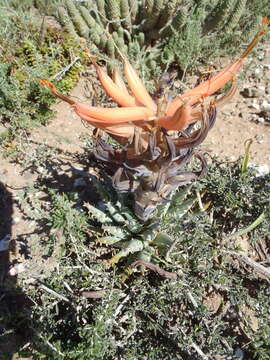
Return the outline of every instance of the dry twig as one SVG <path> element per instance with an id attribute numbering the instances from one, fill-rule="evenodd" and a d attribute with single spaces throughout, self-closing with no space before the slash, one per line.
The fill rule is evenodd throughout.
<path id="1" fill-rule="evenodd" d="M 221 251 L 224 253 L 235 257 L 246 264 L 250 266 L 256 271 L 261 274 L 269 278 L 270 280 L 270 269 L 265 267 L 262 265 L 256 262 L 250 258 L 243 254 L 240 254 L 234 251 L 224 250 Z"/>
<path id="2" fill-rule="evenodd" d="M 170 279 L 175 279 L 177 278 L 177 274 L 175 273 L 169 272 L 162 269 L 158 266 L 149 262 L 143 261 L 136 261 L 131 264 L 131 267 L 142 266 L 144 266 L 149 269 L 157 273 L 161 276 Z"/>

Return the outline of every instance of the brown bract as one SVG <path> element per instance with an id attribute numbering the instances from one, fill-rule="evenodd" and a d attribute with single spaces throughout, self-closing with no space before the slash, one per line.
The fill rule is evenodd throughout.
<path id="1" fill-rule="evenodd" d="M 191 182 L 206 173 L 206 162 L 202 154 L 194 153 L 194 147 L 199 145 L 205 138 L 215 122 L 216 116 L 216 108 L 212 105 L 207 109 L 202 103 L 201 108 L 202 115 L 201 126 L 198 130 L 193 124 L 190 124 L 185 131 L 171 135 L 168 134 L 165 130 L 155 131 L 148 135 L 147 147 L 145 149 L 145 141 L 140 131 L 136 131 L 135 134 L 122 149 L 115 149 L 99 137 L 96 138 L 95 157 L 107 166 L 107 170 L 112 176 L 112 182 L 114 187 L 120 192 L 134 192 L 134 207 L 135 213 L 141 220 L 145 221 L 151 216 L 158 205 L 169 200 L 169 197 L 172 191 Z M 201 162 L 201 170 L 186 170 L 185 165 L 189 162 L 193 155 Z"/>

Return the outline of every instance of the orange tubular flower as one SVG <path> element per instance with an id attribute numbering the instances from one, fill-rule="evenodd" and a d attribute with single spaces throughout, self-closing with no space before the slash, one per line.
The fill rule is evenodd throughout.
<path id="1" fill-rule="evenodd" d="M 192 121 L 202 119 L 201 106 L 201 100 L 215 93 L 228 82 L 232 80 L 233 84 L 227 95 L 220 100 L 216 101 L 215 105 L 218 106 L 232 97 L 236 89 L 236 78 L 237 74 L 243 65 L 245 58 L 252 50 L 261 38 L 268 30 L 265 26 L 270 24 L 270 20 L 263 18 L 262 24 L 262 28 L 256 35 L 242 55 L 234 62 L 227 66 L 218 73 L 194 88 L 177 97 L 169 103 L 163 112 L 160 112 L 156 103 L 150 96 L 138 75 L 126 58 L 124 61 L 124 71 L 131 94 L 128 90 L 117 69 L 111 79 L 103 68 L 99 66 L 93 61 L 95 67 L 100 81 L 106 93 L 121 107 L 111 108 L 93 107 L 76 101 L 58 92 L 56 88 L 51 82 L 39 78 L 40 83 L 48 87 L 54 95 L 69 103 L 81 118 L 94 126 L 103 130 L 110 134 L 125 138 L 133 137 L 136 129 L 141 128 L 148 133 L 158 127 L 161 127 L 167 130 L 173 130 L 177 131 L 181 130 Z"/>

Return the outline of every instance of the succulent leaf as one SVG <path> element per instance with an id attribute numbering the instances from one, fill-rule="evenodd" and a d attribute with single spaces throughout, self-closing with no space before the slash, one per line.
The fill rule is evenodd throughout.
<path id="1" fill-rule="evenodd" d="M 116 222 L 120 224 L 124 224 L 126 220 L 125 219 L 123 215 L 121 213 L 118 207 L 119 203 L 118 205 L 117 203 L 115 207 L 112 203 L 113 202 L 106 202 L 106 207 L 110 215 L 113 219 Z"/>

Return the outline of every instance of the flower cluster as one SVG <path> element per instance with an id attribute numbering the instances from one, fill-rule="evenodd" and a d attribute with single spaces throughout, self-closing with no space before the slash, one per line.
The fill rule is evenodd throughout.
<path id="1" fill-rule="evenodd" d="M 205 162 L 202 156 L 197 154 L 202 164 L 202 169 L 198 171 L 183 171 L 182 167 L 190 158 L 195 146 L 199 145 L 206 137 L 216 118 L 216 108 L 230 99 L 234 94 L 237 88 L 236 76 L 243 65 L 246 57 L 266 32 L 269 21 L 264 17 L 262 27 L 242 55 L 219 72 L 190 90 L 178 96 L 173 101 L 167 101 L 166 97 L 162 97 L 156 101 L 149 94 L 140 78 L 127 59 L 123 56 L 123 65 L 128 87 L 116 68 L 112 77 L 90 57 L 95 67 L 101 84 L 106 93 L 117 103 L 120 107 L 108 108 L 90 106 L 72 99 L 58 92 L 55 86 L 47 80 L 39 79 L 42 84 L 50 88 L 53 94 L 70 104 L 79 117 L 96 128 L 104 130 L 125 147 L 117 151 L 98 138 L 95 154 L 97 158 L 108 163 L 110 167 L 114 169 L 113 182 L 118 191 L 135 191 L 135 212 L 143 220 L 148 219 L 157 205 L 166 199 L 172 190 L 191 181 L 203 173 L 205 169 Z M 208 97 L 214 94 L 231 80 L 231 86 L 227 93 L 220 98 L 213 101 L 207 101 Z M 201 125 L 199 129 L 193 125 L 199 121 Z"/>

